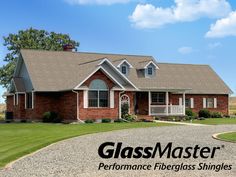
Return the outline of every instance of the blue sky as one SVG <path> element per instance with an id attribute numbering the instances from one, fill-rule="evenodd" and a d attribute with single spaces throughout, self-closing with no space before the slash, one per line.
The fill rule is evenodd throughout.
<path id="1" fill-rule="evenodd" d="M 236 63 L 235 55 L 236 33 L 236 2 L 227 0 L 33 0 L 9 0 L 1 2 L 0 11 L 0 20 L 1 24 L 0 31 L 0 65 L 4 64 L 3 59 L 7 51 L 3 46 L 2 36 L 6 36 L 10 33 L 15 33 L 19 30 L 26 29 L 30 27 L 69 34 L 74 39 L 80 42 L 79 51 L 103 52 L 108 53 L 140 54 L 151 55 L 155 57 L 158 62 L 191 63 L 196 64 L 210 64 L 235 93 L 236 91 L 236 79 L 234 75 Z M 5 89 L 1 88 L 0 93 L 1 95 Z"/>

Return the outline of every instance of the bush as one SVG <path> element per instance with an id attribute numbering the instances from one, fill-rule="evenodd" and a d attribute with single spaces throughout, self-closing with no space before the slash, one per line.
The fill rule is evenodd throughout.
<path id="1" fill-rule="evenodd" d="M 211 116 L 211 115 L 210 111 L 206 109 L 203 109 L 199 111 L 199 117 L 210 118 Z"/>
<path id="2" fill-rule="evenodd" d="M 155 120 L 160 120 L 161 118 L 159 116 L 155 116 Z"/>
<path id="3" fill-rule="evenodd" d="M 222 118 L 223 117 L 221 113 L 219 112 L 212 112 L 211 117 L 214 118 Z"/>
<path id="4" fill-rule="evenodd" d="M 102 123 L 110 123 L 111 121 L 111 119 L 107 118 L 103 118 L 102 121 Z"/>
<path id="5" fill-rule="evenodd" d="M 192 109 L 187 108 L 185 111 L 185 115 L 188 116 L 194 116 L 194 111 L 193 113 Z"/>
<path id="6" fill-rule="evenodd" d="M 23 119 L 19 121 L 22 123 L 27 123 L 27 120 Z"/>
<path id="7" fill-rule="evenodd" d="M 88 119 L 83 122 L 87 123 L 94 123 L 94 120 L 90 119 Z"/>
<path id="8" fill-rule="evenodd" d="M 125 115 L 129 114 L 129 107 L 128 103 L 124 103 L 123 105 L 122 103 L 121 110 L 121 117 L 124 118 L 125 116 Z"/>
<path id="9" fill-rule="evenodd" d="M 123 118 L 124 119 L 130 122 L 132 122 L 136 120 L 137 116 L 136 115 L 126 114 L 125 114 Z"/>
<path id="10" fill-rule="evenodd" d="M 45 112 L 43 115 L 43 122 L 48 123 L 59 123 L 63 120 L 60 118 L 59 118 L 57 113 L 52 111 L 47 111 L 49 112 Z"/>
<path id="11" fill-rule="evenodd" d="M 121 123 L 125 122 L 125 121 L 121 119 L 117 119 L 113 121 L 117 123 Z"/>

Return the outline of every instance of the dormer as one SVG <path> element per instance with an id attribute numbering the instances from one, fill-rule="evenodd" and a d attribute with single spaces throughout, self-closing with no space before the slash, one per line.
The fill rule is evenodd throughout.
<path id="1" fill-rule="evenodd" d="M 117 66 L 121 73 L 127 76 L 129 75 L 130 68 L 134 68 L 133 67 L 125 58 L 124 60 L 122 60 L 118 66 Z"/>
<path id="2" fill-rule="evenodd" d="M 150 78 L 155 76 L 156 74 L 156 70 L 160 68 L 152 61 L 151 61 L 147 63 L 144 68 L 144 73 L 145 77 Z"/>

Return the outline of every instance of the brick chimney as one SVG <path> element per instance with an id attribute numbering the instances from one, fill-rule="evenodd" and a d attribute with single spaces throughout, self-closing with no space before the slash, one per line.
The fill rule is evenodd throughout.
<path id="1" fill-rule="evenodd" d="M 72 52 L 72 51 L 74 48 L 75 47 L 71 44 L 65 44 L 63 47 L 63 51 L 68 51 Z"/>

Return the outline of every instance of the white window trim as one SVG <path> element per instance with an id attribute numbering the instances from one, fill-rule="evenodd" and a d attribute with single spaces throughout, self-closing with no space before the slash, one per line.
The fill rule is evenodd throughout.
<path id="1" fill-rule="evenodd" d="M 110 108 L 114 108 L 114 90 L 110 90 Z"/>
<path id="2" fill-rule="evenodd" d="M 214 103 L 213 107 L 216 108 L 217 108 L 217 98 L 214 98 Z"/>
<path id="3" fill-rule="evenodd" d="M 206 98 L 203 98 L 203 108 L 206 108 L 207 107 L 207 103 Z"/>
<path id="4" fill-rule="evenodd" d="M 27 108 L 27 93 L 31 93 L 29 92 L 25 92 L 25 109 L 34 109 L 34 91 L 30 92 L 32 93 L 31 102 L 32 100 L 32 107 L 31 108 Z"/>
<path id="5" fill-rule="evenodd" d="M 190 98 L 190 108 L 194 108 L 194 98 Z"/>

